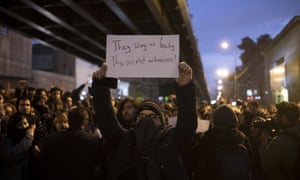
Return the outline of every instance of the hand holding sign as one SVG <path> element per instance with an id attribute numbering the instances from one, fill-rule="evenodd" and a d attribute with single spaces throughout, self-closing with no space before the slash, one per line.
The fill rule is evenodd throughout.
<path id="1" fill-rule="evenodd" d="M 182 61 L 183 62 L 180 62 L 178 66 L 179 72 L 179 76 L 176 80 L 176 81 L 179 86 L 183 86 L 191 82 L 192 80 L 192 69 L 186 62 Z M 116 80 L 115 78 L 106 78 L 106 75 L 109 69 L 107 63 L 103 63 L 101 68 L 97 71 L 93 73 L 93 80 L 96 81 L 102 82 L 103 87 L 108 85 L 105 85 L 105 82 L 111 82 L 112 80 L 112 79 Z M 116 88 L 116 81 L 113 86 L 114 87 L 107 86 L 110 88 Z M 108 80 L 106 81 L 103 80 Z"/>
<path id="2" fill-rule="evenodd" d="M 93 73 L 93 81 L 98 81 L 98 83 L 97 84 L 102 87 L 105 87 L 115 89 L 117 88 L 117 80 L 116 78 L 106 77 L 107 70 L 108 68 L 106 63 L 103 63 L 100 69 Z"/>
<path id="3" fill-rule="evenodd" d="M 192 68 L 185 62 L 180 62 L 179 67 L 179 76 L 176 80 L 176 81 L 179 86 L 183 86 L 189 83 L 190 81 L 191 83 L 192 77 Z"/>
<path id="4" fill-rule="evenodd" d="M 107 45 L 106 62 L 109 67 L 107 74 L 108 77 L 117 77 L 115 78 L 124 77 L 139 77 L 148 78 L 146 77 L 174 78 L 178 77 L 178 71 L 177 67 L 179 62 L 179 35 L 143 35 L 145 36 L 139 35 L 122 36 L 120 35 L 107 35 Z"/>

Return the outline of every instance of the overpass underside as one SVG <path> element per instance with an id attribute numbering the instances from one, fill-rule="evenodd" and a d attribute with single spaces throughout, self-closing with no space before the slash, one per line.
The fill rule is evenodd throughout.
<path id="1" fill-rule="evenodd" d="M 43 44 L 68 52 L 84 59 L 94 64 L 100 65 L 105 60 L 106 44 L 106 34 L 144 34 L 142 35 L 152 34 L 162 35 L 169 34 L 180 34 L 180 57 L 184 58 L 193 68 L 195 82 L 197 90 L 197 95 L 199 98 L 209 100 L 209 95 L 203 68 L 197 44 L 192 28 L 188 8 L 185 0 L 0 0 L 0 24 L 12 29 L 30 38 L 39 40 Z M 171 82 L 167 80 L 158 82 L 161 84 Z"/>

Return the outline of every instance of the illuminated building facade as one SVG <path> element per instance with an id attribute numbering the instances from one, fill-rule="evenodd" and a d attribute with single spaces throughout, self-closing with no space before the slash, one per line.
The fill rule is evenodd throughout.
<path id="1" fill-rule="evenodd" d="M 270 46 L 264 50 L 265 64 L 266 65 L 265 74 L 267 85 L 267 89 L 265 92 L 265 98 L 266 104 L 274 103 L 278 103 L 283 101 L 287 101 L 300 102 L 300 38 L 300 16 L 295 16 L 284 28 L 274 39 Z"/>

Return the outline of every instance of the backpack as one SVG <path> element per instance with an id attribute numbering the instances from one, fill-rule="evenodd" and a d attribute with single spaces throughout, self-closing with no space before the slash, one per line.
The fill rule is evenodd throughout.
<path id="1" fill-rule="evenodd" d="M 218 178 L 218 179 L 231 180 L 246 180 L 250 179 L 251 170 L 250 165 L 250 160 L 248 151 L 245 145 L 241 144 L 223 144 L 219 146 L 218 146 L 213 153 L 212 162 L 213 160 L 212 165 L 213 165 L 215 169 L 215 173 Z"/>
<path id="2" fill-rule="evenodd" d="M 299 172 L 300 166 L 300 137 L 293 133 L 285 131 L 283 131 L 284 134 L 291 138 L 298 143 L 299 147 L 298 148 L 297 155 L 295 163 L 293 170 L 293 175 L 292 179 L 299 180 L 300 178 L 300 170 Z"/>

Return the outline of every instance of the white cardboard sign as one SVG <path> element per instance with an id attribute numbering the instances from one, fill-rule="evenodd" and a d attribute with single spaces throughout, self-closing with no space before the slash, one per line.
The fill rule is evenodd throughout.
<path id="1" fill-rule="evenodd" d="M 209 129 L 210 123 L 210 121 L 208 120 L 202 120 L 198 118 L 197 120 L 198 124 L 197 122 L 197 127 L 196 132 L 199 133 L 200 132 L 201 133 L 205 132 Z"/>
<path id="2" fill-rule="evenodd" d="M 122 77 L 128 77 L 133 78 L 138 77 L 147 78 L 174 78 L 178 77 L 179 49 L 179 35 L 108 35 L 107 38 L 106 62 L 108 66 L 107 75 L 109 77 L 113 77 L 117 78 Z"/>

